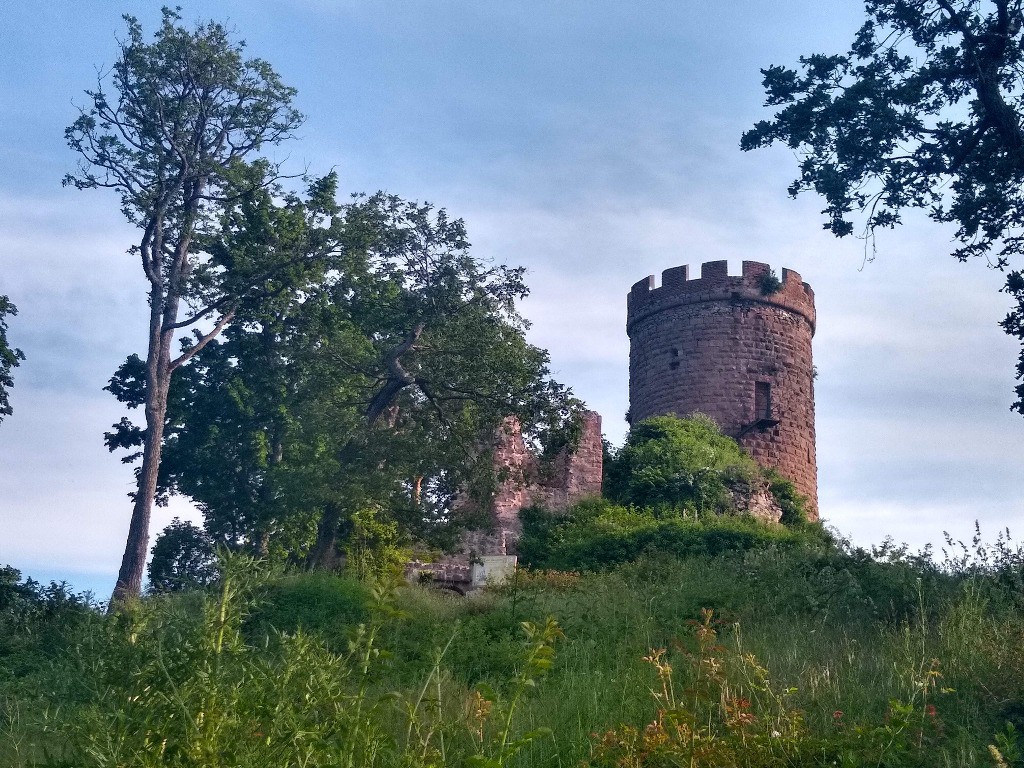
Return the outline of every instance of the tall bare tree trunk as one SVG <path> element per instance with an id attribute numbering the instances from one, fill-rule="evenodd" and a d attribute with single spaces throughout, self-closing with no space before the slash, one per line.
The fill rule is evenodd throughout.
<path id="1" fill-rule="evenodd" d="M 149 540 L 149 530 L 153 504 L 156 495 L 166 415 L 170 377 L 170 352 L 173 330 L 164 331 L 165 317 L 168 308 L 162 283 L 154 282 L 150 291 L 150 321 L 146 376 L 145 405 L 146 427 L 142 464 L 139 471 L 137 487 L 125 550 L 111 600 L 111 608 L 126 600 L 140 596 Z"/>
<path id="2" fill-rule="evenodd" d="M 150 285 L 150 316 L 145 399 L 146 429 L 141 466 L 125 552 L 111 601 L 112 607 L 141 593 L 152 508 L 157 489 L 169 387 L 173 371 L 207 345 L 232 319 L 237 308 L 225 292 L 255 290 L 265 277 L 240 290 L 225 278 L 233 271 L 229 264 L 206 265 L 204 291 L 195 292 L 190 284 L 193 234 L 207 204 L 211 223 L 238 198 L 235 181 L 255 182 L 252 192 L 279 178 L 280 166 L 268 160 L 250 167 L 256 175 L 225 173 L 248 165 L 247 156 L 287 139 L 303 118 L 291 105 L 294 90 L 285 86 L 264 61 L 242 59 L 242 47 L 223 26 L 212 22 L 185 29 L 176 10 L 163 8 L 163 22 L 152 43 L 145 42 L 137 19 L 125 15 L 130 33 L 121 43 L 121 57 L 109 70 L 99 74 L 97 90 L 86 92 L 90 103 L 64 132 L 70 147 L 81 155 L 80 172 L 66 174 L 63 183 L 80 189 L 109 188 L 119 191 L 124 215 L 144 231 L 136 251 Z M 213 328 L 173 360 L 170 352 L 175 330 L 218 317 Z M 179 323 L 177 317 L 181 299 L 217 294 L 221 294 Z M 110 74 L 117 94 L 109 99 L 103 87 Z M 165 248 L 165 236 L 173 238 L 172 248 Z M 218 190 L 208 195 L 211 179 Z"/>

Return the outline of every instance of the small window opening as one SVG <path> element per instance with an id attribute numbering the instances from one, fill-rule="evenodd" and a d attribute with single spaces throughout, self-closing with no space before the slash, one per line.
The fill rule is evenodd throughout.
<path id="1" fill-rule="evenodd" d="M 763 382 L 755 382 L 755 421 L 766 420 L 772 420 L 771 388 L 769 383 Z"/>
<path id="2" fill-rule="evenodd" d="M 670 369 L 674 370 L 679 368 L 681 362 L 678 360 L 679 354 L 678 348 L 673 347 L 670 349 L 670 353 L 671 359 L 669 365 Z"/>

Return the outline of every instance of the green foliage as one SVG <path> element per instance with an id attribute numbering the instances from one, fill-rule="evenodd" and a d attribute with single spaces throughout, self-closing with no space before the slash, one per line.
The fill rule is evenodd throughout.
<path id="1" fill-rule="evenodd" d="M 170 218 L 159 226 L 183 236 L 190 225 L 181 219 L 195 214 L 189 205 L 192 196 L 223 191 L 239 161 L 265 145 L 277 144 L 296 128 L 303 118 L 291 105 L 295 90 L 285 86 L 264 60 L 242 58 L 243 44 L 232 40 L 227 28 L 212 22 L 185 29 L 177 12 L 164 7 L 162 22 L 151 43 L 146 43 L 140 23 L 134 17 L 124 16 L 129 35 L 121 44 L 121 56 L 108 72 L 115 94 L 107 94 L 102 77 L 95 91 L 86 91 L 90 104 L 65 132 L 69 146 L 83 157 L 77 174 L 68 174 L 63 183 L 80 188 L 112 187 L 120 193 L 124 215 L 142 228 L 149 226 L 154 209 L 166 210 Z M 154 258 L 173 262 L 173 254 L 159 253 Z M 162 232 L 149 231 L 149 238 Z"/>
<path id="2" fill-rule="evenodd" d="M 527 295 L 523 269 L 491 264 L 471 253 L 464 223 L 441 209 L 382 193 L 336 203 L 336 175 L 311 180 L 303 196 L 280 189 L 278 165 L 252 155 L 287 138 L 302 119 L 291 105 L 295 94 L 263 60 L 242 58 L 242 45 L 216 22 L 185 28 L 177 12 L 164 8 L 162 25 L 148 42 L 137 20 L 127 16 L 128 36 L 106 83 L 104 76 L 65 138 L 82 159 L 78 172 L 64 181 L 79 188 L 111 187 L 120 194 L 123 212 L 143 233 L 136 250 L 151 286 L 150 345 L 145 359 L 133 355 L 118 369 L 107 388 L 131 409 L 145 405 L 145 427 L 124 418 L 105 436 L 109 449 L 130 449 L 126 462 L 142 458 L 130 541 L 115 590 L 121 597 L 138 591 L 151 504 L 175 492 L 190 497 L 203 512 L 205 532 L 217 545 L 277 560 L 334 567 L 340 547 L 374 537 L 395 526 L 401 537 L 448 538 L 458 522 L 449 502 L 475 475 L 491 469 L 475 450 L 480 436 L 514 413 L 531 439 L 549 452 L 574 439 L 580 402 L 549 376 L 547 352 L 528 344 L 516 302 Z M 192 327 L 177 356 L 170 355 L 174 333 Z M 366 510 L 373 508 L 375 533 L 367 534 Z M 163 540 L 169 546 L 183 535 L 172 529 Z M 194 330 L 203 321 L 214 325 L 208 333 Z M 361 569 L 364 556 L 349 558 Z"/>
<path id="3" fill-rule="evenodd" d="M 374 582 L 385 582 L 396 574 L 401 573 L 405 563 L 410 559 L 409 550 L 402 546 L 403 540 L 397 523 L 381 519 L 381 511 L 373 507 L 366 507 L 355 512 L 351 518 L 351 528 L 342 545 L 346 555 L 346 570 L 359 580 Z"/>
<path id="4" fill-rule="evenodd" d="M 601 572 L 521 572 L 512 583 L 465 598 L 417 587 L 381 589 L 320 572 L 269 578 L 241 562 L 231 562 L 217 590 L 148 598 L 110 617 L 90 613 L 34 644 L 25 639 L 47 625 L 12 632 L 37 661 L 0 680 L 0 765 L 219 765 L 514 766 L 601 765 L 677 765 L 822 765 L 954 766 L 1011 765 L 1019 756 L 1024 698 L 1024 617 L 1002 588 L 1000 571 L 1013 569 L 1020 550 L 1007 545 L 962 551 L 937 563 L 893 545 L 872 553 L 821 543 L 679 558 L 652 555 Z"/>
<path id="5" fill-rule="evenodd" d="M 374 509 L 377 524 L 398 526 L 400 537 L 444 538 L 461 522 L 450 513 L 452 496 L 492 467 L 477 452 L 479 439 L 510 414 L 518 416 L 530 439 L 551 451 L 573 438 L 579 403 L 549 376 L 547 353 L 527 343 L 514 302 L 526 294 L 521 270 L 488 264 L 470 253 L 463 222 L 429 206 L 378 193 L 338 207 L 328 230 L 321 227 L 307 203 L 295 200 L 282 208 L 269 197 L 232 216 L 210 247 L 220 253 L 259 253 L 265 242 L 334 242 L 329 271 L 299 294 L 286 291 L 272 301 L 242 306 L 221 338 L 209 341 L 171 383 L 160 480 L 161 492 L 186 494 L 202 508 L 206 532 L 219 544 L 293 562 L 314 555 L 328 567 L 367 509 Z M 120 368 L 107 388 L 132 408 L 144 403 L 145 365 L 135 356 Z M 139 446 L 145 433 L 124 419 L 106 438 L 111 449 Z M 333 197 L 334 187 L 323 180 L 309 194 L 310 202 Z"/>
<path id="6" fill-rule="evenodd" d="M 758 488 L 767 488 L 781 509 L 781 524 L 797 528 L 807 523 L 806 498 L 798 493 L 794 484 L 774 470 L 758 466 L 733 439 L 722 435 L 716 424 L 706 416 L 697 414 L 691 418 L 681 419 L 675 416 L 664 416 L 647 419 L 633 426 L 624 445 L 618 452 L 605 456 L 605 493 L 608 498 L 623 505 L 630 505 L 647 511 L 629 512 L 637 521 L 647 518 L 692 517 L 737 512 L 737 501 Z M 666 534 L 672 539 L 676 535 L 667 531 L 673 526 L 666 523 Z"/>
<path id="7" fill-rule="evenodd" d="M 471 727 L 476 752 L 468 757 L 465 765 L 483 768 L 501 768 L 532 742 L 551 733 L 549 728 L 536 728 L 515 738 L 513 728 L 513 719 L 519 706 L 530 689 L 535 688 L 540 680 L 547 675 L 553 666 L 555 655 L 554 647 L 557 641 L 565 637 L 556 620 L 549 616 L 542 626 L 528 621 L 520 624 L 526 636 L 525 651 L 520 668 L 511 680 L 510 695 L 504 700 L 488 685 L 478 685 L 472 700 Z"/>
<path id="8" fill-rule="evenodd" d="M 277 631 L 291 634 L 300 631 L 317 633 L 323 636 L 332 649 L 344 649 L 353 630 L 370 619 L 372 603 L 372 591 L 367 585 L 354 579 L 327 572 L 319 571 L 282 576 L 268 581 L 260 591 L 259 610 L 250 616 L 246 630 L 256 642 L 271 636 Z"/>
<path id="9" fill-rule="evenodd" d="M 63 582 L 44 585 L 29 578 L 22 579 L 20 571 L 9 566 L 0 566 L 0 722 L 3 715 L 5 692 L 13 690 L 22 694 L 25 680 L 45 673 L 55 662 L 69 637 L 73 637 L 80 627 L 94 617 L 92 596 L 87 593 L 75 593 Z M 0 765 L 3 765 L 3 750 L 0 748 Z M 3 741 L 3 731 L 0 727 L 0 745 Z"/>
<path id="10" fill-rule="evenodd" d="M 295 94 L 264 60 L 243 58 L 244 45 L 214 21 L 186 28 L 177 11 L 164 7 L 161 24 L 150 42 L 137 19 L 126 14 L 127 33 L 113 66 L 97 69 L 97 88 L 86 92 L 87 102 L 64 134 L 68 145 L 79 157 L 78 170 L 65 176 L 63 183 L 81 189 L 110 189 L 119 196 L 122 214 L 139 229 L 137 242 L 129 251 L 141 264 L 148 286 L 149 323 L 143 382 L 133 399 L 145 404 L 145 430 L 123 420 L 117 445 L 144 444 L 128 537 L 112 600 L 117 603 L 141 594 L 152 508 L 157 496 L 170 387 L 175 370 L 188 362 L 227 326 L 254 307 L 293 297 L 324 271 L 322 255 L 333 250 L 330 225 L 322 220 L 334 214 L 333 197 L 322 193 L 334 184 L 332 176 L 313 182 L 305 202 L 279 189 L 280 165 L 258 154 L 290 137 L 303 118 L 291 105 Z M 312 237 L 267 237 L 287 230 L 281 220 L 302 221 L 304 234 L 316 229 Z M 179 354 L 173 354 L 174 338 L 179 329 L 192 329 Z"/>
<path id="11" fill-rule="evenodd" d="M 17 315 L 17 307 L 5 296 L 0 294 L 0 423 L 5 416 L 10 416 L 13 412 L 9 399 L 9 388 L 13 386 L 12 369 L 19 366 L 25 357 L 21 350 L 10 346 L 7 337 L 8 326 L 5 317 Z"/>
<path id="12" fill-rule="evenodd" d="M 788 188 L 792 196 L 812 189 L 825 199 L 825 227 L 839 237 L 854 233 L 854 215 L 861 217 L 866 236 L 902 223 L 904 211 L 918 209 L 937 222 L 956 224 L 960 245 L 953 254 L 962 260 L 981 255 L 1003 270 L 1024 252 L 1024 97 L 1019 80 L 1024 58 L 1024 27 L 1019 0 L 869 0 L 865 5 L 866 19 L 846 54 L 801 56 L 798 70 L 776 65 L 762 70 L 767 106 L 779 109 L 772 120 L 761 121 L 741 137 L 744 151 L 781 142 L 799 155 L 799 176 Z M 1002 323 L 1007 333 L 1024 341 L 1024 272 L 1010 269 L 1004 290 L 1016 300 L 1016 307 Z M 1024 384 L 1020 384 L 1015 409 L 1024 413 Z M 1018 378 L 1024 378 L 1024 356 L 1017 367 Z"/>
<path id="13" fill-rule="evenodd" d="M 974 535 L 969 543 L 953 539 L 949 534 L 945 534 L 946 545 L 943 549 L 942 569 L 962 579 L 970 580 L 985 600 L 992 605 L 1009 612 L 1024 610 L 1024 546 L 1015 544 L 1008 529 L 999 532 L 994 543 L 984 543 L 979 524 L 976 520 Z"/>
<path id="14" fill-rule="evenodd" d="M 191 357 L 188 366 L 178 367 L 168 387 L 157 497 L 176 492 L 190 496 L 204 513 L 206 531 L 219 546 L 243 546 L 265 555 L 271 532 L 286 541 L 303 538 L 301 514 L 280 502 L 291 476 L 280 465 L 284 441 L 294 427 L 293 404 L 299 396 L 295 382 L 300 374 L 286 376 L 287 356 L 296 352 L 277 342 L 292 333 L 316 333 L 317 328 L 299 327 L 288 320 L 333 263 L 326 258 L 340 236 L 335 225 L 334 176 L 310 181 L 305 198 L 262 190 L 238 197 L 233 207 L 223 212 L 219 226 L 200 239 L 216 263 L 239 272 L 261 271 L 275 277 L 253 293 L 234 296 L 233 322 L 222 339 L 183 339 L 180 359 Z M 146 404 L 148 364 L 133 354 L 116 371 L 106 389 L 133 410 Z M 123 417 L 104 437 L 109 450 L 132 449 L 121 461 L 134 462 L 149 432 Z M 289 519 L 288 511 L 301 519 Z"/>
<path id="15" fill-rule="evenodd" d="M 694 638 L 688 643 L 678 645 L 682 669 L 675 668 L 665 648 L 652 649 L 643 659 L 655 669 L 657 680 L 651 691 L 656 708 L 653 721 L 642 730 L 626 724 L 597 736 L 588 766 L 614 768 L 625 765 L 662 766 L 685 765 L 695 768 L 717 766 L 850 765 L 933 766 L 934 748 L 941 742 L 942 726 L 928 695 L 937 693 L 936 676 L 931 669 L 908 701 L 890 700 L 883 723 L 848 723 L 842 710 L 834 711 L 832 729 L 816 733 L 806 726 L 803 712 L 792 701 L 797 688 L 781 686 L 772 679 L 768 669 L 743 648 L 737 631 L 726 645 L 719 641 L 720 622 L 715 621 L 711 610 L 704 610 L 701 622 L 694 621 Z"/>
<path id="16" fill-rule="evenodd" d="M 216 553 L 213 541 L 203 530 L 189 522 L 174 518 L 156 539 L 147 569 L 150 592 L 155 594 L 197 589 L 211 585 L 218 574 Z"/>
<path id="17" fill-rule="evenodd" d="M 73 711 L 54 713 L 51 727 L 64 738 L 54 758 L 82 768 L 115 764 L 196 766 L 371 765 L 386 736 L 371 714 L 377 704 L 369 700 L 366 682 L 379 655 L 376 645 L 377 624 L 356 630 L 346 653 L 333 654 L 319 638 L 302 633 L 274 635 L 266 645 L 247 645 L 240 630 L 254 584 L 251 567 L 238 558 L 228 561 L 216 595 L 202 600 L 200 611 L 180 611 L 172 604 L 155 602 L 126 609 L 109 621 L 90 646 L 81 647 L 73 661 L 79 674 L 71 692 L 81 703 Z"/>
<path id="18" fill-rule="evenodd" d="M 780 291 L 783 285 L 781 281 L 773 269 L 768 269 L 762 276 L 760 282 L 760 293 L 765 296 L 770 296 Z"/>
<path id="19" fill-rule="evenodd" d="M 288 634 L 273 629 L 249 642 L 242 626 L 265 579 L 251 559 L 235 557 L 224 560 L 216 594 L 193 593 L 190 600 L 159 598 L 130 604 L 82 634 L 51 684 L 60 690 L 65 707 L 37 713 L 49 741 L 39 751 L 24 738 L 27 723 L 0 699 L 0 732 L 9 731 L 12 739 L 0 741 L 0 756 L 13 765 L 33 764 L 37 753 L 45 765 L 104 766 L 113 765 L 205 767 L 210 766 L 434 766 L 447 765 L 448 751 L 460 765 L 504 766 L 543 731 L 522 732 L 515 714 L 551 668 L 560 631 L 555 621 L 522 624 L 515 674 L 504 687 L 472 692 L 447 686 L 440 665 L 445 651 L 438 652 L 419 692 L 388 691 L 379 687 L 387 665 L 380 638 L 386 622 L 401 619 L 389 588 L 366 589 L 348 581 L 348 592 L 359 589 L 369 621 L 352 626 L 339 650 L 332 650 L 319 635 L 298 627 Z M 290 593 L 309 602 L 311 585 L 327 586 L 322 575 L 304 580 L 306 591 Z M 486 713 L 467 716 L 468 705 L 487 701 Z M 337 579 L 334 588 L 319 593 L 341 595 Z M 327 617 L 323 610 L 313 620 Z"/>
<path id="20" fill-rule="evenodd" d="M 784 525 L 794 527 L 803 525 L 808 522 L 806 507 L 807 499 L 797 491 L 793 482 L 781 476 L 776 470 L 770 468 L 762 470 L 769 483 L 769 490 L 781 509 L 781 516 L 779 522 Z"/>
<path id="21" fill-rule="evenodd" d="M 66 582 L 51 582 L 46 587 L 30 578 L 22 579 L 20 571 L 10 566 L 0 566 L 0 618 L 12 632 L 29 630 L 36 622 L 86 611 L 93 605 L 90 593 L 74 593 Z"/>
<path id="22" fill-rule="evenodd" d="M 669 554 L 679 557 L 710 556 L 776 547 L 786 548 L 821 543 L 817 530 L 798 531 L 768 525 L 748 516 L 699 517 L 692 513 L 686 516 L 644 508 L 618 506 L 606 500 L 581 501 L 564 513 L 551 513 L 539 508 L 524 509 L 521 514 L 524 530 L 519 549 L 521 563 L 533 568 L 569 570 L 596 570 L 635 560 L 645 553 Z"/>
<path id="23" fill-rule="evenodd" d="M 615 455 L 607 471 L 606 496 L 617 503 L 645 507 L 691 510 L 701 514 L 732 511 L 734 506 L 729 492 L 731 487 L 748 487 L 759 475 L 758 466 L 742 450 L 735 440 L 722 435 L 716 424 L 708 417 L 698 415 L 687 419 L 670 416 L 651 417 L 632 426 L 625 444 Z"/>

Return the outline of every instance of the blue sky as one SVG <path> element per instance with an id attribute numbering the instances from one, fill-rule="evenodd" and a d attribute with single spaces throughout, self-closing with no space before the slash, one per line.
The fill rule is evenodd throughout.
<path id="1" fill-rule="evenodd" d="M 966 539 L 977 518 L 989 539 L 1004 525 L 1019 533 L 1024 511 L 1019 485 L 1024 420 L 1010 412 L 1016 346 L 996 326 L 1009 307 L 998 275 L 979 263 L 960 265 L 949 256 L 951 232 L 918 219 L 879 238 L 877 258 L 866 264 L 863 240 L 836 240 L 822 230 L 818 199 L 785 197 L 796 159 L 785 148 L 740 153 L 740 132 L 765 116 L 758 69 L 812 52 L 844 50 L 863 15 L 859 2 L 574 2 L 432 2 L 293 0 L 265 2 L 182 2 L 185 19 L 224 20 L 297 91 L 307 122 L 280 155 L 292 171 L 338 169 L 343 191 L 386 191 L 433 202 L 464 218 L 478 255 L 529 268 L 531 340 L 549 349 L 557 376 L 603 414 L 606 434 L 617 443 L 625 432 L 628 343 L 624 333 L 625 295 L 632 282 L 671 266 L 728 258 L 734 274 L 744 258 L 797 270 L 816 290 L 819 323 L 815 344 L 820 502 L 827 521 L 862 545 L 891 536 L 916 546 L 941 542 L 943 529 Z M 145 305 L 142 272 L 125 252 L 138 236 L 121 218 L 113 195 L 62 189 L 60 179 L 76 162 L 62 138 L 97 70 L 114 62 L 122 12 L 134 13 L 152 31 L 160 15 L 155 3 L 8 3 L 0 12 L 0 287 L 19 307 L 9 335 L 28 355 L 11 394 L 16 413 L 0 424 L 0 560 L 39 578 L 62 578 L 105 595 L 115 576 L 128 523 L 131 471 L 102 448 L 102 432 L 123 413 L 102 386 L 125 355 L 144 349 Z M 189 508 L 180 502 L 158 512 L 155 529 Z"/>

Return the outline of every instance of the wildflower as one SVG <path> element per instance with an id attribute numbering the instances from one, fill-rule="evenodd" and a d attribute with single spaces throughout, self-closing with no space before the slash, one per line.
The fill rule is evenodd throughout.
<path id="1" fill-rule="evenodd" d="M 490 714 L 493 703 L 482 695 L 479 691 L 474 691 L 471 697 L 470 706 L 470 715 L 472 722 L 471 730 L 476 737 L 478 741 L 482 741 L 484 737 L 484 726 Z"/>
<path id="2" fill-rule="evenodd" d="M 835 710 L 832 715 L 834 720 L 839 720 L 843 717 L 844 713 L 842 710 Z"/>
<path id="3" fill-rule="evenodd" d="M 773 730 L 770 735 L 774 738 L 778 738 L 781 737 L 781 733 L 777 730 Z"/>
<path id="4" fill-rule="evenodd" d="M 937 713 L 935 706 L 929 703 L 925 708 L 925 712 L 927 716 L 932 717 L 936 717 Z"/>

